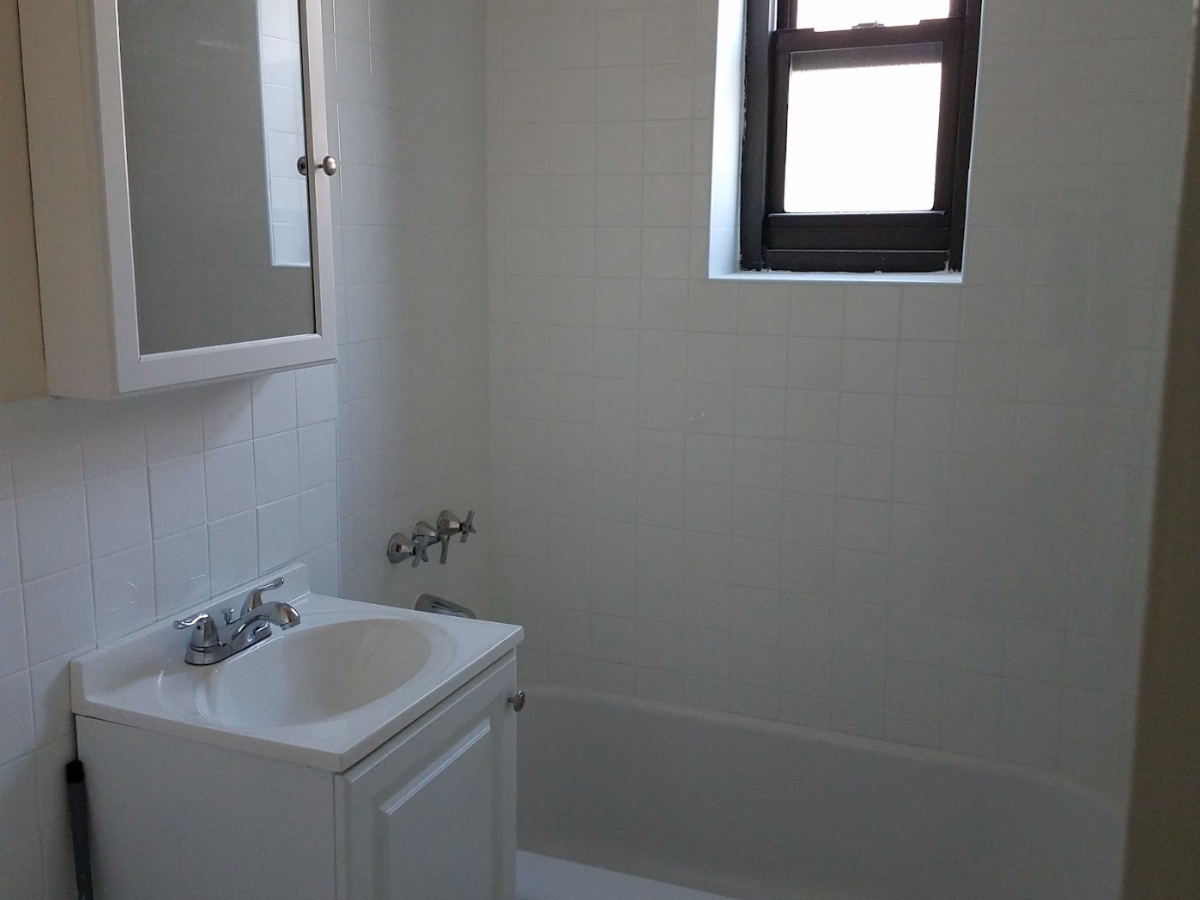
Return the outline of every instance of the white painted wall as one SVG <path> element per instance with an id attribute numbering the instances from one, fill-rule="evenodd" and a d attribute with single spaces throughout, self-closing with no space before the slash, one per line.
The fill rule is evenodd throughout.
<path id="1" fill-rule="evenodd" d="M 1149 492 L 1190 53 L 1188 0 L 987 0 L 964 285 L 733 284 L 706 280 L 716 0 L 497 0 L 488 6 L 490 348 L 492 369 L 493 497 L 510 528 L 498 558 L 505 615 L 527 627 L 523 675 L 810 725 L 1069 773 L 1117 789 L 1128 773 L 1129 716 L 1144 579 Z"/>

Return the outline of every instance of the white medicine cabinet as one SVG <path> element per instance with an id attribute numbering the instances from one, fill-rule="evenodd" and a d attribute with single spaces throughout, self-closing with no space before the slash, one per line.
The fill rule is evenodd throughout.
<path id="1" fill-rule="evenodd" d="M 20 0 L 20 20 L 47 379 L 51 395 L 102 399 L 171 386 L 326 362 L 335 358 L 330 181 L 338 166 L 327 145 L 320 0 Z"/>

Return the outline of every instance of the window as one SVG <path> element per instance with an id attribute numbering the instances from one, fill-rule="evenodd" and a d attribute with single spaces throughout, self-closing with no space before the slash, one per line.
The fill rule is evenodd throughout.
<path id="1" fill-rule="evenodd" d="M 980 0 L 747 0 L 745 127 L 742 151 L 740 240 L 741 268 L 823 272 L 925 272 L 961 269 L 979 37 Z"/>

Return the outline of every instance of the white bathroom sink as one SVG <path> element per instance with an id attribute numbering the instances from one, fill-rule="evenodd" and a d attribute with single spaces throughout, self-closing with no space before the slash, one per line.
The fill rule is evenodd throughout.
<path id="1" fill-rule="evenodd" d="M 305 566 L 299 565 L 281 571 L 285 584 L 270 597 L 291 603 L 301 614 L 301 622 L 221 662 L 205 666 L 188 665 L 183 658 L 189 632 L 175 631 L 166 620 L 72 661 L 71 667 L 72 703 L 74 713 L 339 772 L 346 770 L 515 647 L 524 636 L 521 627 L 428 614 L 309 593 Z M 238 607 L 245 591 L 231 593 L 227 605 Z"/>
<path id="2" fill-rule="evenodd" d="M 437 634 L 429 634 L 427 624 L 388 616 L 321 621 L 307 628 L 297 627 L 287 640 L 271 640 L 200 672 L 194 667 L 174 682 L 163 681 L 163 698 L 182 712 L 237 727 L 301 725 L 323 721 L 349 713 L 395 692 L 421 673 L 430 660 Z"/>

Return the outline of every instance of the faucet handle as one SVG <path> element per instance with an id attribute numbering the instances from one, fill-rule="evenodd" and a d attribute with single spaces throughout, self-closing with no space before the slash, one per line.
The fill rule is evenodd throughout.
<path id="1" fill-rule="evenodd" d="M 429 562 L 427 550 L 433 544 L 439 542 L 440 537 L 437 529 L 424 520 L 420 520 L 416 525 L 412 537 L 413 559 L 413 568 L 417 567 L 422 562 Z"/>
<path id="2" fill-rule="evenodd" d="M 448 548 L 452 536 L 463 533 L 464 523 L 459 520 L 456 514 L 448 510 L 443 510 L 439 515 L 437 522 L 437 539 L 441 546 L 440 564 L 445 565 L 448 559 Z"/>
<path id="3" fill-rule="evenodd" d="M 460 533 L 462 529 L 462 524 L 459 520 L 456 514 L 449 510 L 444 509 L 440 513 L 436 523 L 437 531 L 439 535 L 451 536 Z"/>
<path id="4" fill-rule="evenodd" d="M 473 524 L 474 510 L 469 510 L 467 516 L 460 524 L 460 543 L 466 543 L 470 535 L 478 532 Z"/>
<path id="5" fill-rule="evenodd" d="M 250 591 L 245 600 L 242 606 L 239 618 L 243 618 L 250 612 L 262 605 L 262 593 L 269 590 L 274 590 L 280 588 L 284 583 L 284 577 L 278 577 L 272 581 L 259 586 Z"/>
<path id="6" fill-rule="evenodd" d="M 209 613 L 203 612 L 184 619 L 174 621 L 173 626 L 176 630 L 182 630 L 194 627 L 195 631 L 191 640 L 191 646 L 198 649 L 205 649 L 214 647 L 219 644 L 217 625 Z"/>
<path id="7" fill-rule="evenodd" d="M 397 564 L 407 559 L 413 558 L 416 554 L 413 546 L 408 536 L 398 533 L 393 534 L 388 544 L 387 557 L 391 563 Z"/>

